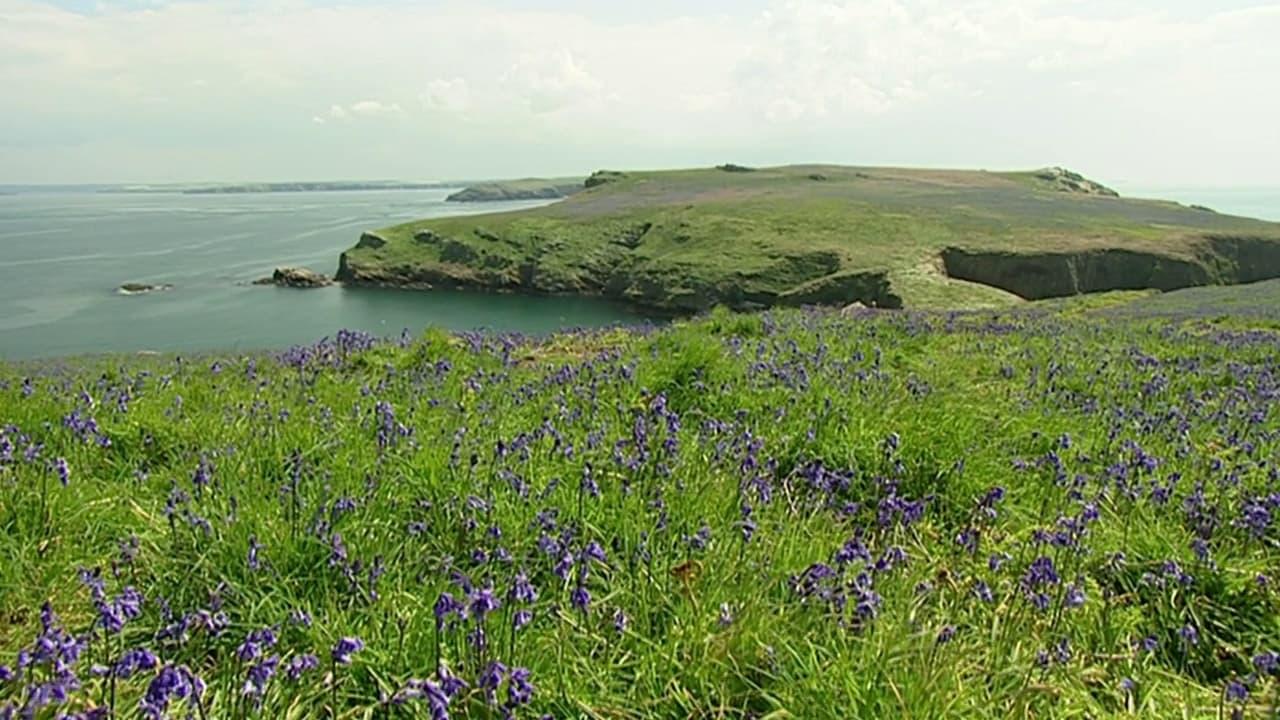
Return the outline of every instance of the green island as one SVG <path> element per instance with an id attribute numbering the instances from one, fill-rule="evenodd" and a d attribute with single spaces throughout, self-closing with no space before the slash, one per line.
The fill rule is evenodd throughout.
<path id="1" fill-rule="evenodd" d="M 338 279 L 346 283 L 411 288 L 461 288 L 508 292 L 594 295 L 621 300 L 650 312 L 675 315 L 699 312 L 718 305 L 744 310 L 790 305 L 859 303 L 884 308 L 984 308 L 1015 306 L 1030 300 L 1102 291 L 1240 283 L 1280 276 L 1280 224 L 1222 214 L 1165 201 L 1121 198 L 1104 186 L 1059 167 L 1022 173 L 807 165 L 757 169 L 724 164 L 716 168 L 642 172 L 597 172 L 585 181 L 583 190 L 549 206 L 514 212 L 425 220 L 367 233 L 340 258 Z"/>
<path id="2" fill-rule="evenodd" d="M 354 331 L 279 352 L 105 357 L 0 364 L 0 717 L 52 718 L 745 718 L 1274 717 L 1280 680 L 1280 280 L 1241 286 L 1099 293 L 969 313 L 786 307 L 747 315 L 719 310 L 666 325 L 563 332 L 546 337 L 440 332 L 384 340 Z"/>
<path id="3" fill-rule="evenodd" d="M 496 181 L 473 184 L 448 196 L 446 200 L 452 202 L 488 202 L 557 199 L 568 197 L 582 190 L 584 186 L 583 178 L 569 179 L 553 179 L 529 178 L 527 179 Z"/>

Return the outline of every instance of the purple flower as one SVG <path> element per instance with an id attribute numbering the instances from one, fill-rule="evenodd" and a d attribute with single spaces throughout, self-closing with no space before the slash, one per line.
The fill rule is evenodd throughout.
<path id="1" fill-rule="evenodd" d="M 623 611 L 619 610 L 615 612 L 613 620 L 614 628 L 617 633 L 621 635 L 625 632 L 629 624 L 629 618 Z"/>
<path id="2" fill-rule="evenodd" d="M 498 609 L 502 605 L 490 588 L 484 588 L 474 590 L 469 599 L 470 610 L 478 619 L 482 621 L 486 615 Z"/>
<path id="3" fill-rule="evenodd" d="M 495 661 L 490 663 L 483 669 L 478 678 L 478 684 L 480 688 L 484 690 L 490 704 L 496 704 L 496 692 L 507 672 L 507 668 L 503 663 Z"/>
<path id="4" fill-rule="evenodd" d="M 607 560 L 606 555 L 604 550 L 598 542 L 592 540 L 583 551 L 582 558 L 593 560 L 602 564 L 606 564 Z"/>
<path id="5" fill-rule="evenodd" d="M 185 666 L 166 665 L 150 683 L 144 697 L 140 703 L 141 710 L 147 717 L 157 720 L 164 718 L 171 701 L 193 699 L 198 702 L 205 692 L 205 684 Z"/>
<path id="6" fill-rule="evenodd" d="M 351 664 L 353 655 L 358 652 L 362 651 L 365 647 L 363 641 L 357 637 L 342 637 L 334 646 L 331 651 L 331 657 L 336 664 L 343 665 L 347 665 Z"/>
<path id="7" fill-rule="evenodd" d="M 249 668 L 246 681 L 242 689 L 242 694 L 261 698 L 265 692 L 267 684 L 274 675 L 279 664 L 279 657 L 271 656 L 253 665 Z"/>
<path id="8" fill-rule="evenodd" d="M 158 666 L 158 659 L 153 653 L 145 648 L 135 648 L 126 652 L 116 664 L 113 670 L 115 677 L 126 679 L 140 671 L 153 669 Z"/>
<path id="9" fill-rule="evenodd" d="M 261 562 L 259 556 L 259 551 L 265 547 L 260 544 L 255 536 L 250 536 L 249 541 L 249 547 L 247 555 L 247 564 L 250 570 L 256 572 L 261 569 Z"/>
<path id="10" fill-rule="evenodd" d="M 1231 702 L 1242 703 L 1248 699 L 1249 695 L 1249 690 L 1246 685 L 1237 680 L 1233 679 L 1227 683 L 1224 694 L 1227 701 Z"/>
<path id="11" fill-rule="evenodd" d="M 1183 641 L 1189 645 L 1198 645 L 1199 637 L 1198 631 L 1193 625 L 1187 624 L 1180 628 L 1178 632 Z"/>
<path id="12" fill-rule="evenodd" d="M 305 673 L 319 668 L 319 660 L 314 654 L 303 654 L 305 655 L 296 656 L 291 659 L 286 668 L 286 676 L 292 681 L 298 681 Z"/>
<path id="13" fill-rule="evenodd" d="M 986 582 L 980 580 L 975 583 L 973 590 L 974 595 L 981 601 L 985 603 L 990 603 L 994 601 L 994 598 L 992 590 Z"/>
<path id="14" fill-rule="evenodd" d="M 516 576 L 513 583 L 511 594 L 513 600 L 524 603 L 531 603 L 536 601 L 537 597 L 537 590 L 530 582 L 527 576 L 524 572 L 520 572 Z"/>
<path id="15" fill-rule="evenodd" d="M 590 593 L 584 585 L 577 585 L 571 593 L 571 603 L 573 607 L 584 613 L 588 612 L 591 598 Z"/>
<path id="16" fill-rule="evenodd" d="M 1273 651 L 1265 651 L 1254 656 L 1252 661 L 1254 666 L 1259 673 L 1268 675 L 1275 674 L 1280 664 L 1280 655 Z"/>
<path id="17" fill-rule="evenodd" d="M 520 630 L 529 624 L 533 618 L 532 612 L 526 609 L 520 609 L 513 614 L 513 625 L 515 630 Z"/>
<path id="18" fill-rule="evenodd" d="M 441 593 L 434 605 L 433 610 L 436 620 L 437 628 L 442 628 L 448 616 L 452 614 L 456 614 L 462 617 L 465 609 L 463 605 L 456 600 L 448 591 Z"/>
<path id="19" fill-rule="evenodd" d="M 529 681 L 531 673 L 527 668 L 518 667 L 512 669 L 508 677 L 508 702 L 511 707 L 516 707 L 527 704 L 531 701 L 535 688 Z"/>
<path id="20" fill-rule="evenodd" d="M 1072 583 L 1067 586 L 1065 598 L 1065 605 L 1069 608 L 1077 608 L 1083 606 L 1087 600 L 1083 589 L 1076 584 Z"/>
<path id="21" fill-rule="evenodd" d="M 936 644 L 941 645 L 949 643 L 954 637 L 956 633 L 956 628 L 952 625 L 944 625 L 939 631 L 935 640 Z"/>
<path id="22" fill-rule="evenodd" d="M 56 472 L 63 487 L 69 486 L 70 468 L 65 458 L 59 457 L 54 460 L 54 467 Z"/>

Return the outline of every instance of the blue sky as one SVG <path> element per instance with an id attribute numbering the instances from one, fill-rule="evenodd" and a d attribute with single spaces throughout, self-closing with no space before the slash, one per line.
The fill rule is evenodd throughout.
<path id="1" fill-rule="evenodd" d="M 1062 164 L 1119 185 L 1280 185 L 1280 94 L 1273 92 L 1280 64 L 1280 1 L 935 0 L 651 0 L 643 3 L 576 0 L 192 0 L 185 2 L 54 0 L 0 0 L 0 87 L 7 109 L 0 117 L 0 183 L 461 177 L 583 173 L 594 169 L 744 163 L 826 162 L 1007 168 Z"/>

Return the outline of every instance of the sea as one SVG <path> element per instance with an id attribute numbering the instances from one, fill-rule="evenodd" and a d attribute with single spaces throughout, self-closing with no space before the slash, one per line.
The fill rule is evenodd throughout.
<path id="1" fill-rule="evenodd" d="M 639 323 L 648 320 L 619 304 L 590 298 L 516 296 L 456 291 L 423 292 L 345 287 L 299 290 L 251 285 L 278 266 L 301 266 L 332 275 L 339 254 L 357 241 L 361 232 L 415 219 L 536 207 L 543 202 L 461 204 L 445 202 L 449 189 L 202 194 L 104 192 L 104 187 L 10 187 L 0 187 L 0 359 L 25 359 L 119 352 L 259 351 L 315 342 L 345 328 L 387 336 L 419 333 L 431 325 L 452 330 L 487 330 L 542 334 L 564 328 Z M 1280 221 L 1280 189 L 1232 189 L 1181 187 L 1121 187 L 1127 197 L 1155 197 L 1208 206 L 1220 212 Z M 118 289 L 124 282 L 174 286 L 170 290 L 139 295 L 123 295 Z"/>
<path id="2" fill-rule="evenodd" d="M 247 193 L 241 194 L 120 193 L 94 188 L 10 188 L 0 196 L 0 359 L 24 359 L 121 352 L 259 351 L 315 342 L 346 328 L 387 336 L 421 332 L 430 325 L 452 330 L 483 330 L 544 334 L 563 328 L 596 327 L 647 320 L 616 303 L 592 298 L 533 297 L 454 291 L 420 292 L 389 289 L 331 287 L 303 290 L 251 285 L 278 266 L 301 266 L 332 276 L 340 253 L 356 244 L 361 232 L 421 218 L 525 209 L 546 202 L 446 203 L 450 189 Z M 170 284 L 172 289 L 137 295 L 120 293 L 122 283 Z"/>

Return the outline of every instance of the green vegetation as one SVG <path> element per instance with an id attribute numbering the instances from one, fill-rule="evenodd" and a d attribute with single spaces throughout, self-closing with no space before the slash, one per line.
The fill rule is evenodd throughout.
<path id="1" fill-rule="evenodd" d="M 484 202 L 553 199 L 565 198 L 580 191 L 584 188 L 582 179 L 549 179 L 533 178 L 527 179 L 489 182 L 472 185 L 447 197 L 447 201 L 456 202 Z"/>
<path id="2" fill-rule="evenodd" d="M 1259 280 L 1280 275 L 1280 224 L 1204 212 L 1169 202 L 1117 198 L 1105 187 L 1060 169 L 1019 173 L 808 166 L 755 169 L 724 166 L 710 169 L 655 172 L 599 172 L 587 180 L 584 191 L 551 206 L 517 212 L 421 221 L 383 230 L 343 255 L 338 276 L 346 282 L 423 288 L 452 287 L 535 293 L 576 293 L 624 299 L 648 309 L 680 314 L 722 304 L 741 309 L 781 305 L 861 303 L 883 307 L 1004 307 L 1034 299 L 1108 290 L 1160 289 Z"/>
<path id="3" fill-rule="evenodd" d="M 714 313 L 662 329 L 616 329 L 538 339 L 429 332 L 415 341 L 381 342 L 353 333 L 272 356 L 109 358 L 0 367 L 0 716 L 51 718 L 111 709 L 111 716 L 313 718 L 539 718 L 1166 717 L 1274 716 L 1280 691 L 1280 522 L 1280 334 L 1214 327 L 1193 295 L 1173 292 L 980 313 L 824 312 Z M 1091 315 L 1124 307 L 1169 310 L 1159 318 Z M 1235 311 L 1258 291 L 1230 288 Z"/>

